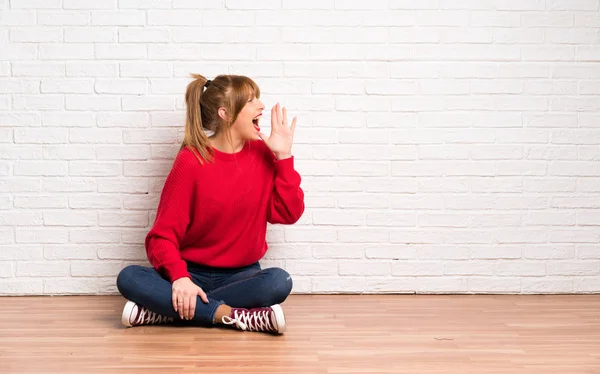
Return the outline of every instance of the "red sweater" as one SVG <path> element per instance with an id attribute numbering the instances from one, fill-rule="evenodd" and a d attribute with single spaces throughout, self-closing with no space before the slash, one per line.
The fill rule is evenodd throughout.
<path id="1" fill-rule="evenodd" d="M 296 222 L 304 212 L 304 194 L 300 186 L 301 179 L 294 167 L 294 157 L 278 161 L 261 139 L 246 143 L 242 150 L 234 154 L 223 153 L 215 149 L 214 163 L 206 162 L 202 165 L 190 150 L 184 149 L 180 151 L 167 178 L 161 194 L 155 222 L 146 237 L 145 245 L 149 261 L 155 269 L 165 275 L 171 282 L 183 277 L 189 277 L 186 261 L 214 267 L 239 267 L 251 264 L 262 258 L 267 250 L 266 235 L 267 223 L 291 224 Z"/>

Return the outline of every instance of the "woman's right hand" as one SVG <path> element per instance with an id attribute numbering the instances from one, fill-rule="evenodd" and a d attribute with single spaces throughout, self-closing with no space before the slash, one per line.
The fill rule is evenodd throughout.
<path id="1" fill-rule="evenodd" d="M 179 313 L 180 318 L 190 320 L 194 317 L 196 305 L 196 297 L 200 296 L 205 303 L 209 303 L 206 295 L 202 289 L 191 281 L 190 277 L 183 277 L 174 281 L 172 285 L 172 301 L 175 311 Z"/>

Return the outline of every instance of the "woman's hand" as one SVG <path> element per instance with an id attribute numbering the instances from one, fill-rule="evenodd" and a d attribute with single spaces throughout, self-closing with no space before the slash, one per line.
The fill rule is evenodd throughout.
<path id="1" fill-rule="evenodd" d="M 288 125 L 287 112 L 285 106 L 283 109 L 281 114 L 279 102 L 271 109 L 271 132 L 268 138 L 261 132 L 259 132 L 259 136 L 276 156 L 278 160 L 291 157 L 291 150 L 297 117 L 294 117 L 290 128 Z"/>
<path id="2" fill-rule="evenodd" d="M 190 320 L 194 317 L 196 305 L 196 297 L 200 296 L 205 303 L 209 303 L 207 297 L 203 290 L 192 282 L 190 278 L 184 277 L 174 281 L 172 285 L 172 301 L 175 311 L 179 313 L 180 318 Z"/>

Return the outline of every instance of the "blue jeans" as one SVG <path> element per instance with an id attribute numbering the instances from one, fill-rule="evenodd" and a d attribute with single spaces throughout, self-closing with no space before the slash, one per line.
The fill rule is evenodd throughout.
<path id="1" fill-rule="evenodd" d="M 172 284 L 153 268 L 136 265 L 130 265 L 121 270 L 117 278 L 117 288 L 124 297 L 158 314 L 171 317 L 176 321 L 187 323 L 191 322 L 202 325 L 212 325 L 215 313 L 220 304 L 225 304 L 231 307 L 248 308 L 263 307 L 281 303 L 287 298 L 291 291 L 293 284 L 291 277 L 286 271 L 279 268 L 269 268 L 262 270 L 258 262 L 242 268 L 214 268 L 188 263 L 188 271 L 192 277 L 192 281 L 206 293 L 209 303 L 205 303 L 197 296 L 195 315 L 191 321 L 181 320 L 172 303 Z"/>

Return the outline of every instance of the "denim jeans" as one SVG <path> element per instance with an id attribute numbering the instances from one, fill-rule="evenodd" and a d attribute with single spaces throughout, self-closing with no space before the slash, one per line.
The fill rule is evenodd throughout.
<path id="1" fill-rule="evenodd" d="M 174 318 L 175 321 L 203 325 L 212 325 L 215 313 L 219 305 L 225 304 L 231 307 L 248 308 L 263 307 L 281 303 L 287 298 L 291 291 L 293 284 L 291 277 L 286 271 L 279 268 L 269 268 L 261 270 L 259 262 L 240 268 L 214 268 L 188 263 L 188 271 L 192 277 L 192 281 L 206 293 L 209 303 L 203 301 L 197 295 L 195 317 L 190 321 L 181 320 L 172 303 L 172 284 L 152 267 L 130 265 L 121 270 L 117 278 L 117 287 L 119 291 L 125 298 L 158 314 Z"/>

